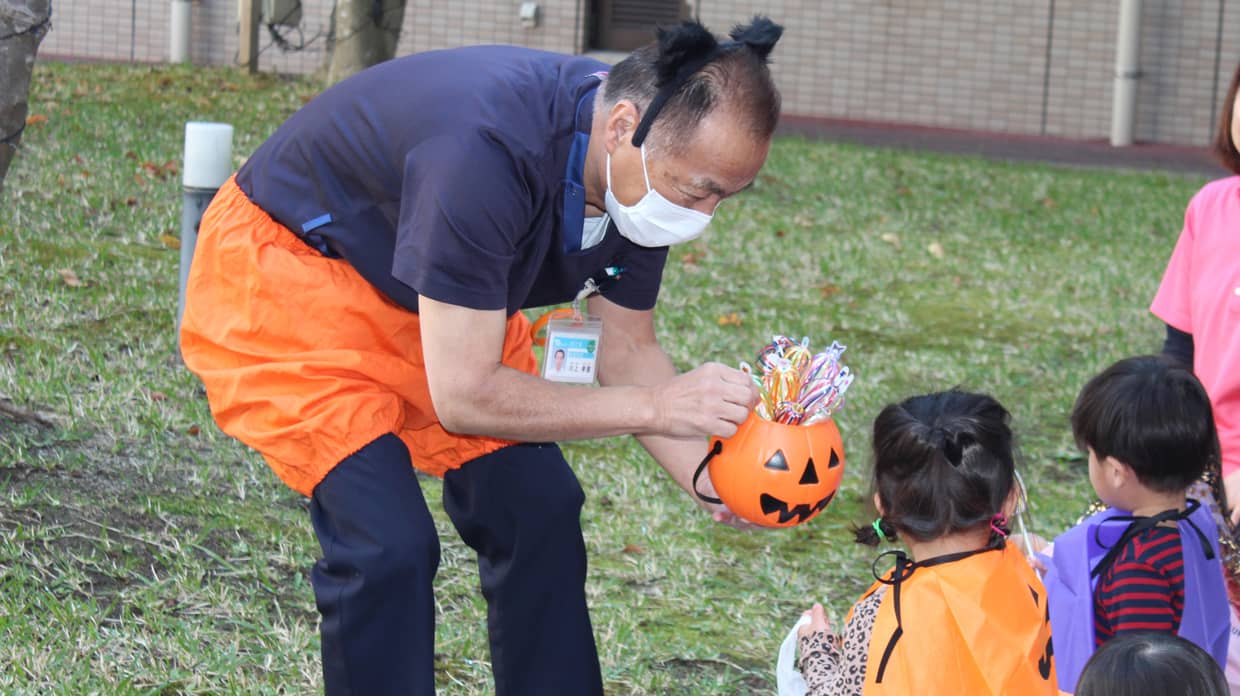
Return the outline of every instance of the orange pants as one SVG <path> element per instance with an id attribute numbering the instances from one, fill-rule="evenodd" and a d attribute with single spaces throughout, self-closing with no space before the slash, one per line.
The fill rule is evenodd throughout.
<path id="1" fill-rule="evenodd" d="M 213 416 L 222 430 L 260 452 L 279 477 L 293 489 L 307 496 L 336 464 L 383 434 L 394 433 L 408 446 L 414 466 L 434 476 L 512 443 L 500 439 L 455 435 L 444 430 L 433 411 L 422 353 L 418 315 L 390 302 L 343 260 L 323 257 L 257 206 L 229 178 L 204 213 L 187 286 L 181 336 L 184 362 L 204 383 Z M 509 319 L 502 360 L 509 367 L 535 374 L 528 322 L 520 311 Z"/>

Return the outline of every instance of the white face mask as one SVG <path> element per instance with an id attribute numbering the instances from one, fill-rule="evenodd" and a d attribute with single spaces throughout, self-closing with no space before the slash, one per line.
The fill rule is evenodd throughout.
<path id="1" fill-rule="evenodd" d="M 622 205 L 613 195 L 611 183 L 610 154 L 607 155 L 607 189 L 605 195 L 605 208 L 614 221 L 620 234 L 639 246 L 648 247 L 660 247 L 690 241 L 701 235 L 712 219 L 711 215 L 677 205 L 669 201 L 651 187 L 646 166 L 644 143 L 640 148 L 647 193 L 633 206 Z"/>
<path id="2" fill-rule="evenodd" d="M 590 249 L 602 242 L 606 234 L 610 219 L 609 215 L 605 213 L 604 215 L 597 217 L 588 217 L 584 219 L 583 224 L 581 247 L 582 250 Z"/>

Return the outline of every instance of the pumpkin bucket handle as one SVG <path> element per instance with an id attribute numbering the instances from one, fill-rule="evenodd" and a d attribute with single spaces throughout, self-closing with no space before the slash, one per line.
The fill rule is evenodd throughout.
<path id="1" fill-rule="evenodd" d="M 722 452 L 722 442 L 716 439 L 710 450 L 696 470 L 692 480 L 692 485 L 694 493 L 702 500 L 708 503 L 717 504 L 723 504 L 721 499 L 711 496 L 706 495 L 698 490 L 698 481 L 702 474 L 705 470 L 709 463 L 714 457 Z"/>

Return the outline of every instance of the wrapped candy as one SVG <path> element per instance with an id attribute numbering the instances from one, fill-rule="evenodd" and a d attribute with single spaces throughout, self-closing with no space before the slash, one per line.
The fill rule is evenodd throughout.
<path id="1" fill-rule="evenodd" d="M 748 363 L 741 363 L 740 368 L 753 379 L 760 392 L 761 400 L 754 410 L 760 418 L 784 424 L 807 425 L 827 419 L 844 404 L 844 396 L 855 377 L 850 369 L 839 362 L 847 347 L 833 341 L 828 349 L 818 354 L 811 353 L 808 336 L 797 342 L 785 336 L 777 335 L 759 353 L 755 362 L 761 371 L 759 376 Z"/>

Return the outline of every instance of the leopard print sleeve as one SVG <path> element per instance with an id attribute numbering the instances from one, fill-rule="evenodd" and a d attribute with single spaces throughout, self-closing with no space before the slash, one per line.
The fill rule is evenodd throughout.
<path id="1" fill-rule="evenodd" d="M 817 632 L 799 638 L 800 656 L 799 668 L 807 684 L 807 696 L 862 696 L 870 639 L 878 608 L 888 587 L 883 586 L 856 604 L 842 637 L 826 631 Z"/>

